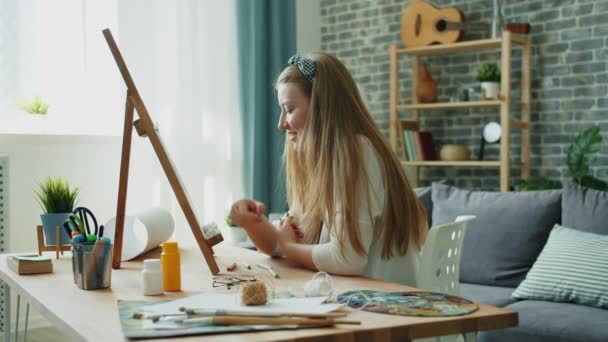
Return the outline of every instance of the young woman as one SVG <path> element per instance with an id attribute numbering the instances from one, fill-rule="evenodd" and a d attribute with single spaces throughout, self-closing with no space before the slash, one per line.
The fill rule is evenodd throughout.
<path id="1" fill-rule="evenodd" d="M 286 170 L 286 186 L 289 211 L 276 227 L 263 215 L 266 206 L 262 203 L 247 199 L 236 201 L 230 210 L 233 223 L 244 228 L 259 250 L 270 255 L 282 254 L 288 259 L 309 269 L 342 275 L 362 275 L 415 286 L 419 251 L 425 239 L 427 228 L 425 210 L 413 192 L 397 157 L 388 146 L 365 106 L 352 77 L 344 65 L 333 56 L 323 53 L 313 53 L 306 57 L 296 55 L 290 58 L 289 64 L 279 75 L 276 86 L 281 113 L 278 127 L 286 132 L 284 155 Z"/>

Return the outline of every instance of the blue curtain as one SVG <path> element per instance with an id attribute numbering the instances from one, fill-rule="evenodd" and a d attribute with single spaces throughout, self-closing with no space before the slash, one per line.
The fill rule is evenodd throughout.
<path id="1" fill-rule="evenodd" d="M 289 57 L 295 53 L 296 47 L 295 20 L 295 0 L 237 0 L 236 4 L 238 29 L 238 55 L 240 82 L 240 101 L 242 113 L 243 150 L 243 181 L 245 196 L 266 203 L 269 212 L 282 212 L 287 209 L 284 185 L 285 181 L 284 170 L 282 166 L 282 154 L 284 143 L 284 133 L 278 130 L 277 126 L 280 112 L 273 85 L 276 77 L 285 65 Z"/>

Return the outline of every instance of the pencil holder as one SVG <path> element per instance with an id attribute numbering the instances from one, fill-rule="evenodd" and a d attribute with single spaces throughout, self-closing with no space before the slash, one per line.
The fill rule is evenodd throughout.
<path id="1" fill-rule="evenodd" d="M 74 281 L 80 289 L 90 290 L 106 288 L 110 287 L 111 282 L 112 260 L 112 254 L 113 244 L 73 244 L 72 260 L 74 277 Z"/>

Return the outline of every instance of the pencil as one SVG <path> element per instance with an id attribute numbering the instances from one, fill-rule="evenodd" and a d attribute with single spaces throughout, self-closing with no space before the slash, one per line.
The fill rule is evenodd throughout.
<path id="1" fill-rule="evenodd" d="M 274 272 L 274 271 L 271 267 L 267 265 L 261 264 L 258 263 L 257 266 L 267 271 L 275 278 L 280 278 L 278 274 Z"/>

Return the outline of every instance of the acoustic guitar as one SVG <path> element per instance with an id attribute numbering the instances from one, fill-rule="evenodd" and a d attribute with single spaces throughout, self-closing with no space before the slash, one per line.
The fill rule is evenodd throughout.
<path id="1" fill-rule="evenodd" d="M 440 9 L 425 1 L 413 1 L 405 8 L 404 13 L 401 19 L 401 35 L 404 45 L 409 48 L 423 46 L 438 43 L 452 43 L 461 39 L 463 31 L 462 24 L 464 21 L 464 15 L 456 8 L 450 8 Z"/>

